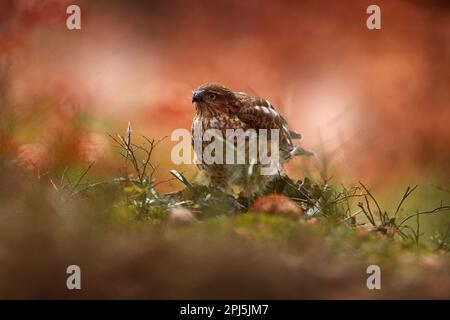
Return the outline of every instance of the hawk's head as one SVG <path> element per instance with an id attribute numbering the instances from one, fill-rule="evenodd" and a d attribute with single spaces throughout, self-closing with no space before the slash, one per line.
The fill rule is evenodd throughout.
<path id="1" fill-rule="evenodd" d="M 217 84 L 212 84 L 208 83 L 200 86 L 193 91 L 192 101 L 195 105 L 197 113 L 208 116 L 213 116 L 219 113 L 226 113 L 231 114 L 235 112 L 237 108 L 237 98 L 233 91 L 221 85 Z"/>

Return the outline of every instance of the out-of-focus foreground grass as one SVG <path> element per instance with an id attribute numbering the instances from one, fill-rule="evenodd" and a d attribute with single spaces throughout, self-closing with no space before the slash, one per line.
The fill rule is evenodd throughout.
<path id="1" fill-rule="evenodd" d="M 429 208 L 419 212 L 407 206 L 408 201 L 414 202 L 416 190 L 408 189 L 404 200 L 386 209 L 364 184 L 351 188 L 320 182 L 286 180 L 272 190 L 289 197 L 313 216 L 308 218 L 282 216 L 276 211 L 265 215 L 248 209 L 255 199 L 236 199 L 218 191 L 185 183 L 184 190 L 170 194 L 159 192 L 154 188 L 159 183 L 154 177 L 153 153 L 158 147 L 156 141 L 143 138 L 134 144 L 131 135 L 112 136 L 118 147 L 116 152 L 124 157 L 126 162 L 121 170 L 114 171 L 98 162 L 94 164 L 73 162 L 64 158 L 68 136 L 77 142 L 77 134 L 59 137 L 48 150 L 53 152 L 54 163 L 45 170 L 25 170 L 19 166 L 14 147 L 10 143 L 12 130 L 5 121 L 2 125 L 2 138 L 0 200 L 0 297 L 5 298 L 317 298 L 450 298 L 450 279 L 449 236 L 441 217 L 446 215 L 447 203 L 421 203 L 420 208 Z M 82 290 L 69 291 L 66 287 L 66 267 L 73 264 L 80 265 L 82 272 Z M 371 264 L 379 265 L 382 273 L 382 290 L 368 290 L 366 269 Z M 438 229 L 423 231 L 422 216 L 440 221 Z"/>

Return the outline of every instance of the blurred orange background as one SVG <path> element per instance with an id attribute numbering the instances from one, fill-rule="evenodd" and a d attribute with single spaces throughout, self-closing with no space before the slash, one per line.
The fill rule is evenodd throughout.
<path id="1" fill-rule="evenodd" d="M 94 160 L 101 163 L 101 168 L 115 168 L 109 159 L 114 151 L 106 133 L 124 132 L 130 120 L 135 133 L 157 138 L 169 135 L 176 128 L 189 128 L 195 112 L 190 102 L 191 91 L 203 82 L 219 82 L 233 89 L 269 98 L 295 129 L 303 134 L 303 146 L 328 157 L 331 168 L 328 174 L 343 177 L 348 181 L 362 180 L 377 184 L 407 178 L 411 180 L 432 177 L 447 185 L 450 179 L 450 89 L 450 7 L 447 1 L 375 1 L 381 8 L 382 30 L 368 30 L 366 8 L 374 1 L 198 1 L 100 1 L 2 0 L 0 6 L 0 73 L 1 115 L 5 123 L 0 129 L 2 152 L 14 155 L 24 168 L 51 167 L 55 153 L 66 162 L 82 164 Z M 66 30 L 66 8 L 70 3 L 81 6 L 81 30 Z M 158 151 L 164 177 L 170 167 L 170 140 Z M 319 160 L 295 160 L 289 169 L 301 175 L 299 162 L 320 168 Z M 175 188 L 177 183 L 171 183 L 162 188 Z"/>

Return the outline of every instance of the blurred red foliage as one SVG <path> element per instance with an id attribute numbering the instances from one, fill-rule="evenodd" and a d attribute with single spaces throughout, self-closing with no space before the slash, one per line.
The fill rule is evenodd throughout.
<path id="1" fill-rule="evenodd" d="M 287 1 L 140 1 L 129 3 L 121 1 L 78 1 L 82 11 L 82 30 L 70 31 L 65 28 L 66 10 L 69 1 L 18 1 L 2 1 L 0 12 L 0 54 L 2 98 L 19 127 L 25 125 L 32 134 L 23 131 L 13 136 L 21 158 L 46 158 L 59 151 L 63 159 L 86 158 L 86 151 L 98 148 L 84 146 L 105 133 L 107 129 L 94 131 L 84 124 L 74 124 L 72 108 L 88 113 L 112 131 L 115 124 L 124 129 L 129 120 L 136 124 L 137 130 L 160 138 L 178 127 L 189 128 L 193 112 L 190 100 L 191 89 L 206 81 L 220 82 L 235 89 L 268 97 L 280 109 L 295 129 L 303 133 L 305 146 L 315 150 L 323 148 L 341 167 L 344 163 L 350 173 L 361 179 L 381 180 L 403 174 L 423 174 L 430 171 L 449 179 L 450 144 L 449 71 L 450 20 L 448 3 L 443 1 L 378 1 L 382 11 L 382 30 L 370 31 L 365 27 L 366 3 L 358 1 L 339 2 L 322 0 L 301 2 Z M 98 152 L 108 150 L 102 146 Z"/>

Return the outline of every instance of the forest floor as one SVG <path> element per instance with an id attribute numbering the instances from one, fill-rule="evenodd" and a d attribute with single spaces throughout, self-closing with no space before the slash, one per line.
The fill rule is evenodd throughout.
<path id="1" fill-rule="evenodd" d="M 134 145 L 131 140 L 119 136 L 116 140 L 126 160 L 126 174 L 108 181 L 89 182 L 89 167 L 73 173 L 68 170 L 57 180 L 45 174 L 36 178 L 6 179 L 11 176 L 23 177 L 12 161 L 4 158 L 0 165 L 6 176 L 0 190 L 0 298 L 60 298 L 255 299 L 345 299 L 450 298 L 450 255 L 449 232 L 437 233 L 431 241 L 422 241 L 421 216 L 439 216 L 448 214 L 449 205 L 430 206 L 429 210 L 408 212 L 403 207 L 414 194 L 416 187 L 407 187 L 395 210 L 385 210 L 367 186 L 362 183 L 352 188 L 331 185 L 327 182 L 315 183 L 308 179 L 294 181 L 285 176 L 265 192 L 280 196 L 256 195 L 250 199 L 232 196 L 217 189 L 206 188 L 190 182 L 176 170 L 172 172 L 184 190 L 170 194 L 158 193 L 152 175 L 156 169 L 149 160 L 157 142 L 146 139 L 146 147 Z M 81 290 L 67 290 L 67 268 L 72 264 L 81 268 Z M 380 275 L 379 282 L 374 279 L 375 272 Z"/>

